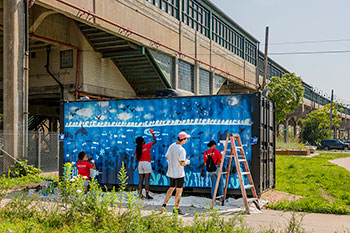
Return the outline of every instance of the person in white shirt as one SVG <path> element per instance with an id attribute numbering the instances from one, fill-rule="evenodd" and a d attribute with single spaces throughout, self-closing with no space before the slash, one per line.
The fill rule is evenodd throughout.
<path id="1" fill-rule="evenodd" d="M 185 214 L 179 209 L 180 201 L 185 181 L 185 175 L 184 166 L 188 165 L 190 160 L 186 160 L 186 152 L 182 145 L 184 145 L 190 137 L 186 132 L 181 132 L 178 134 L 178 138 L 177 142 L 172 144 L 168 149 L 167 154 L 168 168 L 167 175 L 170 179 L 170 186 L 167 192 L 166 197 L 162 206 L 161 209 L 163 212 L 166 208 L 166 205 L 172 195 L 174 190 L 176 189 L 174 213 L 177 209 L 178 214 L 183 215 Z"/>

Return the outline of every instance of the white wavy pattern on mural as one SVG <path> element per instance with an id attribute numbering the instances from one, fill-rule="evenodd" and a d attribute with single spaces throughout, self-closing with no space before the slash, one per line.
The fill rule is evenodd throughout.
<path id="1" fill-rule="evenodd" d="M 252 124 L 251 119 L 239 120 L 228 120 L 206 119 L 188 119 L 186 120 L 159 120 L 155 121 L 135 122 L 119 122 L 115 121 L 111 122 L 89 121 L 85 121 L 71 122 L 66 124 L 65 127 L 71 128 L 78 127 L 86 127 L 84 128 L 93 127 L 149 127 L 151 126 L 156 127 L 167 126 L 190 125 L 244 125 L 248 126 Z"/>

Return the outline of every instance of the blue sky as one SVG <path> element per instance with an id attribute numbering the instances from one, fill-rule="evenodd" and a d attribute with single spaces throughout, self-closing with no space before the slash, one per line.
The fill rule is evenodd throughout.
<path id="1" fill-rule="evenodd" d="M 265 31 L 265 27 L 268 25 L 270 29 L 270 43 L 269 52 L 327 51 L 334 50 L 350 50 L 350 13 L 349 15 L 350 4 L 350 0 L 295 0 L 291 1 L 283 0 L 211 0 L 215 4 L 235 21 L 261 42 L 260 48 L 263 49 Z M 288 70 L 302 77 L 305 81 L 330 95 L 331 89 L 334 89 L 335 94 L 339 101 L 347 101 L 350 105 L 350 75 L 349 73 L 350 53 L 344 53 L 340 54 L 293 55 L 274 55 L 270 57 L 280 64 Z M 340 39 L 348 39 L 348 41 L 336 42 L 299 44 L 287 45 L 273 45 L 273 43 L 307 41 L 332 40 L 337 40 Z"/>

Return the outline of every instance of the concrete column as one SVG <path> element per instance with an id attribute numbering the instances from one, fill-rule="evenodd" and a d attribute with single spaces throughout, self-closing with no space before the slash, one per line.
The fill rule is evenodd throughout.
<path id="1" fill-rule="evenodd" d="M 214 92 L 215 86 L 215 72 L 211 72 L 210 75 L 210 86 L 211 84 L 210 89 L 211 89 L 210 93 L 211 95 L 215 95 L 216 93 Z"/>
<path id="2" fill-rule="evenodd" d="M 3 15 L 4 28 L 3 33 L 3 53 L 4 57 L 3 62 L 3 96 L 4 118 L 4 130 L 5 136 L 4 147 L 7 152 L 16 158 L 22 158 L 23 154 L 24 132 L 23 124 L 24 118 L 23 84 L 24 78 L 24 72 L 23 68 L 24 62 L 24 36 L 25 32 L 24 15 L 24 0 L 7 0 L 2 2 L 4 8 Z M 8 157 L 4 155 L 4 171 L 6 172 L 13 161 Z"/>
<path id="3" fill-rule="evenodd" d="M 179 90 L 178 89 L 178 71 L 179 61 L 177 57 L 174 58 L 173 73 L 174 75 L 172 81 L 173 89 Z"/>
<path id="4" fill-rule="evenodd" d="M 200 80 L 199 73 L 199 65 L 197 62 L 194 66 L 194 93 L 195 95 L 199 95 L 200 94 L 199 87 L 200 83 L 199 78 Z"/>

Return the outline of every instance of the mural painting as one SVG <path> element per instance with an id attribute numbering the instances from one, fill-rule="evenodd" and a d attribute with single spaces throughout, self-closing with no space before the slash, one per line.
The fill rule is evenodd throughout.
<path id="1" fill-rule="evenodd" d="M 169 180 L 166 176 L 167 168 L 166 152 L 169 146 L 176 141 L 177 134 L 182 130 L 192 136 L 184 146 L 187 153 L 187 158 L 191 160 L 190 165 L 185 167 L 186 176 L 185 181 L 185 187 L 198 187 L 207 188 L 211 187 L 210 175 L 206 171 L 203 162 L 203 152 L 208 149 L 206 145 L 211 140 L 217 141 L 219 151 L 223 151 L 227 133 L 240 133 L 248 163 L 251 164 L 251 157 L 252 95 L 246 95 L 226 96 L 182 97 L 155 99 L 142 99 L 70 102 L 65 104 L 64 162 L 76 162 L 79 151 L 85 151 L 90 158 L 94 159 L 99 172 L 98 181 L 103 184 L 118 184 L 117 175 L 123 163 L 126 167 L 129 179 L 128 184 L 137 184 L 139 179 L 135 157 L 135 141 L 138 136 L 143 136 L 146 142 L 152 142 L 152 136 L 148 129 L 153 129 L 157 138 L 157 142 L 151 150 L 152 162 L 152 170 L 150 184 L 158 186 L 169 186 Z M 239 182 L 236 173 L 229 180 L 229 188 L 239 189 Z M 234 174 L 236 169 L 232 168 Z"/>

